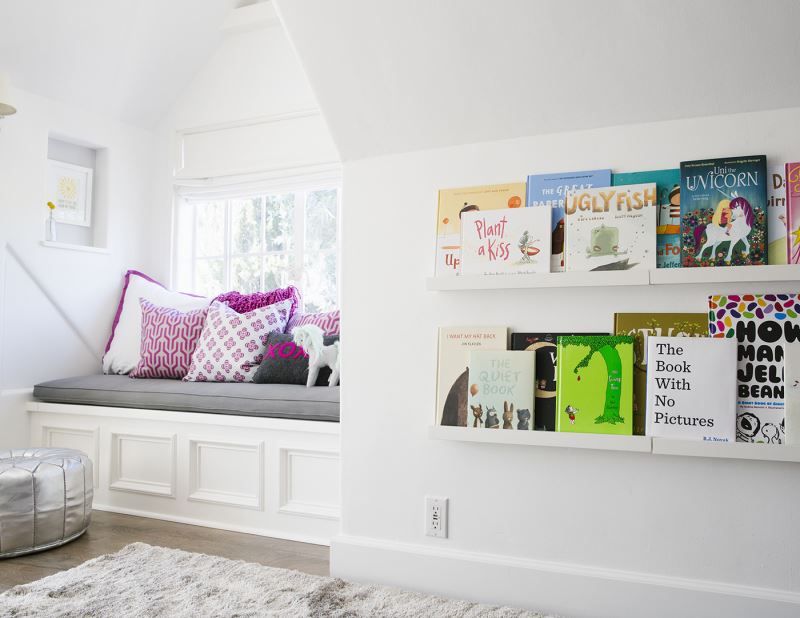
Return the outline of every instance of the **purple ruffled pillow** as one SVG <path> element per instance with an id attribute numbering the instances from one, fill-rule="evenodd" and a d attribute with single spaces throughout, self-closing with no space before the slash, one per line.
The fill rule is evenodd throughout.
<path id="1" fill-rule="evenodd" d="M 224 303 L 229 307 L 238 313 L 247 313 L 254 310 L 286 300 L 291 300 L 291 308 L 288 316 L 290 320 L 300 304 L 300 291 L 295 287 L 290 285 L 285 288 L 278 288 L 265 292 L 257 292 L 249 294 L 242 294 L 236 291 L 224 293 L 215 298 L 215 300 Z"/>

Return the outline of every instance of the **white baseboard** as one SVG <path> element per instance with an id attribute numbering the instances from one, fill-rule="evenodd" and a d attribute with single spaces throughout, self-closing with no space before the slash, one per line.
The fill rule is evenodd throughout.
<path id="1" fill-rule="evenodd" d="M 202 520 L 190 517 L 180 516 L 135 509 L 125 508 L 103 504 L 93 503 L 93 510 L 123 514 L 204 527 L 248 534 L 263 536 L 324 546 L 329 546 L 330 542 L 326 539 L 307 535 L 288 533 L 286 531 L 235 525 L 226 522 Z"/>
<path id="2" fill-rule="evenodd" d="M 650 618 L 699 617 L 750 618 L 754 616 L 793 617 L 800 615 L 800 592 L 729 584 L 720 582 L 593 567 L 387 541 L 362 537 L 338 536 L 331 541 L 331 575 L 352 581 L 391 585 L 438 595 L 486 603 L 528 608 L 575 618 L 583 616 L 594 618 Z"/>

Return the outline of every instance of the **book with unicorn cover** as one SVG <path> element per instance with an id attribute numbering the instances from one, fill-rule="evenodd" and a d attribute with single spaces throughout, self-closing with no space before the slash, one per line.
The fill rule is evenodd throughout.
<path id="1" fill-rule="evenodd" d="M 761 265 L 767 263 L 767 184 L 766 155 L 754 155 L 719 159 L 710 159 L 684 162 L 680 163 L 681 177 L 681 235 L 683 267 L 697 267 L 743 265 Z"/>

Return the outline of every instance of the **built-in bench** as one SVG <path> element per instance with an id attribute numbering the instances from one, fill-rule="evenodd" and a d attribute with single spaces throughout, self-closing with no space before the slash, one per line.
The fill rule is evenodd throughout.
<path id="1" fill-rule="evenodd" d="M 325 544 L 338 532 L 339 504 L 339 388 L 243 383 L 191 383 L 174 380 L 132 379 L 126 376 L 95 375 L 51 381 L 34 386 L 34 400 L 28 404 L 32 445 L 75 448 L 86 452 L 95 462 L 95 508 L 252 533 Z"/>

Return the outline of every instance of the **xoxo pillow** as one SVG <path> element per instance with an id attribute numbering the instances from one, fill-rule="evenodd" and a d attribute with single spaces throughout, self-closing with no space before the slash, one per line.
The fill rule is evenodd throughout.
<path id="1" fill-rule="evenodd" d="M 292 335 L 273 333 L 268 337 L 266 350 L 261 364 L 255 374 L 253 382 L 258 383 L 269 383 L 305 385 L 307 380 L 309 367 L 309 358 L 304 349 L 293 342 Z M 327 386 L 331 371 L 327 366 L 320 369 L 315 386 Z M 338 336 L 324 337 L 323 342 L 326 346 L 339 340 Z"/>
<path id="2" fill-rule="evenodd" d="M 282 333 L 288 321 L 292 304 L 292 300 L 285 300 L 268 306 L 240 314 L 222 303 L 214 301 L 209 308 L 205 323 L 184 381 L 252 382 L 255 370 L 262 360 L 267 346 L 269 334 L 273 332 Z"/>
<path id="3" fill-rule="evenodd" d="M 158 306 L 141 297 L 140 302 L 142 316 L 140 356 L 138 364 L 129 375 L 134 378 L 168 378 L 179 379 L 186 375 L 194 351 L 204 326 L 208 308 L 203 308 L 185 312 L 168 307 Z"/>

